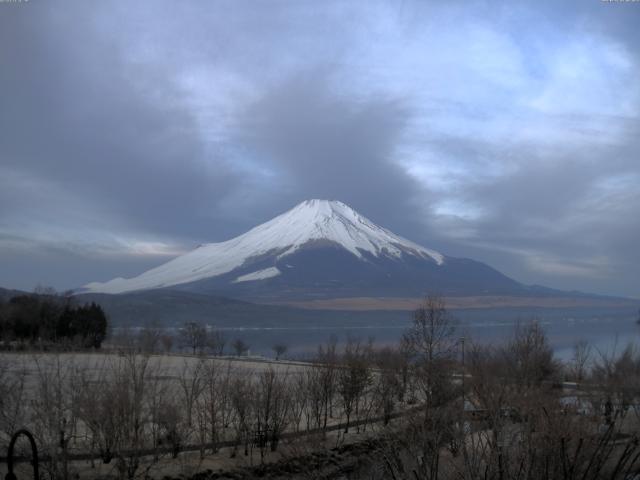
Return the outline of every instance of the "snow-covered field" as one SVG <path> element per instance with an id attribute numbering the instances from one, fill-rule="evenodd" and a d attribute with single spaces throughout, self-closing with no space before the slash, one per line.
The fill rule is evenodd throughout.
<path id="1" fill-rule="evenodd" d="M 179 378 L 192 369 L 201 361 L 216 365 L 221 372 L 230 368 L 234 375 L 247 376 L 258 375 L 266 370 L 272 369 L 279 373 L 298 374 L 314 366 L 302 362 L 280 361 L 255 357 L 201 357 L 190 355 L 150 355 L 147 368 L 167 380 Z M 6 352 L 0 354 L 0 371 L 4 373 L 12 371 L 24 373 L 27 386 L 31 386 L 37 379 L 38 373 L 44 369 L 49 369 L 57 365 L 63 368 L 72 367 L 80 371 L 98 376 L 106 369 L 123 360 L 125 356 L 115 353 L 26 353 Z"/>

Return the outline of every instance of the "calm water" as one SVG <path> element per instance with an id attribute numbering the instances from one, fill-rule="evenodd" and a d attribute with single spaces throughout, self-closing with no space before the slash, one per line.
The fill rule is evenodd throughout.
<path id="1" fill-rule="evenodd" d="M 610 353 L 622 350 L 629 342 L 634 342 L 640 346 L 640 326 L 636 324 L 637 314 L 635 310 L 606 311 L 594 312 L 575 310 L 545 310 L 527 311 L 506 309 L 498 311 L 467 311 L 453 312 L 458 322 L 456 335 L 484 343 L 499 343 L 506 340 L 512 335 L 517 324 L 527 322 L 534 318 L 543 326 L 556 353 L 559 358 L 567 359 L 571 357 L 573 347 L 579 340 L 587 340 L 592 346 L 595 352 Z M 332 326 L 278 327 L 263 328 L 255 327 L 234 327 L 222 329 L 229 341 L 239 337 L 251 346 L 251 353 L 270 356 L 272 346 L 277 343 L 283 343 L 289 346 L 289 356 L 304 358 L 313 354 L 319 344 L 327 342 L 331 336 L 336 336 L 340 344 L 350 337 L 365 341 L 372 337 L 377 345 L 391 345 L 397 342 L 410 323 L 410 314 L 406 320 L 391 319 L 387 322 L 378 320 L 371 325 L 362 325 L 360 321 L 355 325 Z"/>
<path id="2" fill-rule="evenodd" d="M 455 335 L 471 341 L 489 344 L 500 344 L 512 336 L 517 325 L 535 320 L 543 326 L 558 358 L 567 360 L 572 357 L 574 344 L 584 339 L 591 345 L 594 355 L 621 352 L 628 344 L 633 343 L 640 347 L 640 327 L 637 323 L 639 313 L 636 308 L 618 309 L 588 309 L 584 308 L 564 309 L 537 309 L 503 308 L 494 310 L 484 309 L 451 311 L 457 325 Z M 229 346 L 234 339 L 241 339 L 250 346 L 250 354 L 255 355 L 273 356 L 272 347 L 276 344 L 288 345 L 287 357 L 301 359 L 312 357 L 320 344 L 325 344 L 333 337 L 337 337 L 339 347 L 351 337 L 365 342 L 372 338 L 376 345 L 395 345 L 411 323 L 411 312 L 372 312 L 370 316 L 361 313 L 351 318 L 344 314 L 314 323 L 308 319 L 263 327 L 258 320 L 247 326 L 224 326 L 214 327 L 224 333 Z M 167 329 L 176 335 L 179 327 Z"/>

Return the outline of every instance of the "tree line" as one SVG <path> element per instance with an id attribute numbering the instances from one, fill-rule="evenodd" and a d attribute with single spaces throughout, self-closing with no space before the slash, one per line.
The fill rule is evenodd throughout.
<path id="1" fill-rule="evenodd" d="M 108 326 L 107 318 L 102 308 L 93 302 L 88 304 L 75 304 L 70 295 L 61 295 L 50 289 L 38 289 L 35 293 L 14 296 L 6 301 L 0 300 L 0 341 L 5 349 L 33 347 L 96 349 L 100 348 L 107 334 Z"/>
<path id="2" fill-rule="evenodd" d="M 232 355 L 237 357 L 248 356 L 251 351 L 251 346 L 244 340 L 240 338 L 230 339 L 221 331 L 212 326 L 193 321 L 182 324 L 173 335 L 167 329 L 153 322 L 149 322 L 144 326 L 135 330 L 130 328 L 119 328 L 110 336 L 110 342 L 113 347 L 146 354 L 153 354 L 182 352 L 194 355 L 206 355 L 217 356 Z M 280 360 L 284 359 L 288 351 L 288 345 L 277 341 L 271 348 L 275 359 Z"/>

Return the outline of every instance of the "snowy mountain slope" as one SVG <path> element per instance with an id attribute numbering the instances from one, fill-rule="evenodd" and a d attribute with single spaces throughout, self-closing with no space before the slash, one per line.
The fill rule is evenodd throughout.
<path id="1" fill-rule="evenodd" d="M 84 292 L 120 293 L 196 283 L 200 281 L 224 277 L 224 284 L 252 283 L 277 278 L 282 274 L 283 269 L 289 271 L 292 265 L 275 266 L 288 258 L 295 257 L 307 248 L 337 248 L 349 254 L 348 260 L 357 264 L 403 262 L 408 259 L 435 267 L 442 267 L 448 260 L 441 254 L 414 243 L 378 226 L 340 201 L 308 200 L 281 215 L 252 229 L 246 233 L 228 241 L 203 245 L 192 251 L 131 279 L 118 278 L 104 283 L 90 283 L 83 288 Z M 312 278 L 314 272 L 299 272 Z M 230 273 L 236 271 L 237 275 L 228 278 Z M 220 288 L 222 282 L 212 282 Z"/>

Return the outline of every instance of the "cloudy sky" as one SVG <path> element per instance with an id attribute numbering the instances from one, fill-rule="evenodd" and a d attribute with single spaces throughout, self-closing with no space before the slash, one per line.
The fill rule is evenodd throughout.
<path id="1" fill-rule="evenodd" d="M 202 243 L 228 239 L 308 198 L 340 199 L 382 226 L 446 254 L 482 260 L 524 283 L 640 297 L 640 14 L 640 2 L 572 1 L 243 1 L 76 1 L 32 0 L 13 3 L 0 2 L 0 286 L 31 289 L 39 283 L 62 289 L 142 272 Z"/>

